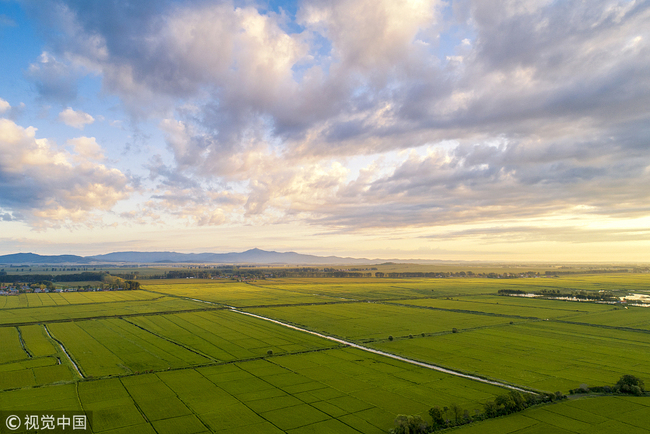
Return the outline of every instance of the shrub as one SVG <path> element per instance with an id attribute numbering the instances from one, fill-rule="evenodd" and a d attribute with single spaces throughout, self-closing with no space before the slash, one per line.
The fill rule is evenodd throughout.
<path id="1" fill-rule="evenodd" d="M 623 375 L 616 384 L 615 387 L 627 393 L 630 393 L 632 386 L 637 386 L 644 393 L 644 381 L 632 375 Z"/>
<path id="2" fill-rule="evenodd" d="M 429 431 L 428 428 L 428 424 L 418 415 L 398 415 L 394 422 L 395 427 L 389 431 L 393 434 L 425 434 Z"/>
<path id="3" fill-rule="evenodd" d="M 441 427 L 445 425 L 445 420 L 443 415 L 443 411 L 437 406 L 432 407 L 428 412 L 432 419 L 434 428 L 435 427 Z"/>
<path id="4" fill-rule="evenodd" d="M 393 341 L 394 339 L 392 335 L 391 335 L 388 337 L 389 341 Z"/>

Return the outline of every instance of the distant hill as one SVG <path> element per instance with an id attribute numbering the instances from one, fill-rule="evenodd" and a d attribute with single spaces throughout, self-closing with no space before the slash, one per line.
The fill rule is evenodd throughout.
<path id="1" fill-rule="evenodd" d="M 373 262 L 368 259 L 344 258 L 332 256 L 324 257 L 301 254 L 293 252 L 283 252 L 267 251 L 255 248 L 241 253 L 234 252 L 228 253 L 191 253 L 187 254 L 174 252 L 118 252 L 95 256 L 86 258 L 99 262 L 121 262 L 144 263 L 215 263 L 238 264 L 353 264 L 365 264 Z"/>
<path id="2" fill-rule="evenodd" d="M 5 264 L 56 264 L 67 263 L 84 264 L 91 263 L 92 259 L 74 255 L 56 255 L 52 256 L 48 255 L 41 255 L 30 253 L 19 253 L 15 254 L 12 254 L 0 256 L 0 263 Z"/>
<path id="3" fill-rule="evenodd" d="M 331 264 L 369 264 L 374 261 L 368 259 L 346 258 L 332 256 L 324 257 L 312 255 L 306 255 L 293 252 L 283 252 L 267 251 L 255 248 L 244 252 L 220 253 L 195 253 L 159 252 L 137 252 L 133 251 L 112 253 L 85 257 L 72 255 L 47 256 L 30 253 L 20 253 L 0 256 L 0 264 L 57 264 L 64 263 L 87 264 L 92 262 L 101 263 L 141 263 L 145 264 L 164 263 L 210 263 L 233 264 L 288 264 L 303 265 L 320 264 L 324 265 Z"/>

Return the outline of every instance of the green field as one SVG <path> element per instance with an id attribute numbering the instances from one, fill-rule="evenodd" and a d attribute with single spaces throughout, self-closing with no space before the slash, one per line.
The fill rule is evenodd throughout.
<path id="1" fill-rule="evenodd" d="M 614 384 L 624 372 L 644 378 L 650 378 L 650 367 L 647 363 L 650 352 L 650 333 L 626 332 L 542 321 L 531 323 L 511 325 L 507 327 L 484 329 L 432 337 L 399 340 L 369 344 L 379 349 L 425 361 L 434 362 L 447 367 L 506 381 L 521 386 L 551 392 L 559 390 L 565 393 L 581 384 L 596 385 Z"/>
<path id="2" fill-rule="evenodd" d="M 640 434 L 650 432 L 650 400 L 646 397 L 635 397 L 614 396 L 610 397 L 585 398 L 557 403 L 539 408 L 532 408 L 518 414 L 480 422 L 456 429 L 452 432 L 459 434 L 470 434 L 493 433 L 508 434 L 512 433 L 523 434 L 552 433 L 586 433 L 593 434 L 623 433 Z"/>
<path id="3" fill-rule="evenodd" d="M 76 388 L 70 385 L 52 386 L 46 388 L 11 391 L 0 394 L 0 408 L 41 409 L 42 401 L 34 400 L 35 396 L 56 397 L 70 409 L 82 408 L 93 413 L 93 432 L 113 432 L 117 429 L 132 433 L 161 432 L 178 433 L 180 428 L 192 430 L 183 432 L 298 432 L 383 433 L 391 425 L 396 413 L 405 407 L 426 413 L 432 394 L 442 404 L 458 403 L 467 408 L 479 408 L 481 402 L 500 392 L 499 388 L 443 374 L 350 349 L 332 349 L 297 355 L 276 356 L 258 360 L 129 376 L 119 378 L 78 382 Z"/>
<path id="4" fill-rule="evenodd" d="M 354 340 L 385 339 L 390 335 L 396 336 L 407 336 L 411 334 L 451 332 L 454 327 L 461 329 L 471 329 L 508 324 L 511 319 L 497 316 L 477 315 L 447 311 L 434 311 L 387 304 L 369 303 L 354 303 L 311 306 L 294 306 L 290 307 L 247 309 L 254 313 L 280 319 L 293 323 L 307 326 L 313 330 Z"/>
<path id="5" fill-rule="evenodd" d="M 186 310 L 207 309 L 206 304 L 178 298 L 161 296 L 162 297 L 127 300 L 115 300 L 112 292 L 96 293 L 109 297 L 105 299 L 97 297 L 95 302 L 82 302 L 53 306 L 43 306 L 27 308 L 8 308 L 2 309 L 2 316 L 0 320 L 0 325 L 5 324 L 32 324 L 55 321 L 62 321 L 126 315 L 133 315 L 162 312 L 173 312 Z M 73 294 L 86 300 L 86 293 Z M 68 293 L 67 297 L 72 298 L 73 293 Z"/>
<path id="6" fill-rule="evenodd" d="M 233 311 L 231 307 L 398 355 L 538 391 L 566 392 L 581 385 L 613 385 L 622 374 L 632 374 L 650 382 L 650 309 L 497 295 L 498 289 L 614 291 L 621 293 L 650 291 L 649 275 L 572 275 L 567 277 L 527 279 L 268 279 L 253 283 L 196 279 L 144 281 L 141 291 L 38 294 L 0 297 L 0 408 L 16 410 L 91 410 L 93 432 L 110 434 L 127 433 L 388 433 L 397 414 L 420 414 L 428 421 L 428 408 L 456 404 L 473 413 L 506 389 L 432 370 L 353 348 L 301 331 Z M 650 398 L 611 396 L 566 401 L 463 427 L 459 431 L 518 433 L 557 432 L 647 432 Z"/>

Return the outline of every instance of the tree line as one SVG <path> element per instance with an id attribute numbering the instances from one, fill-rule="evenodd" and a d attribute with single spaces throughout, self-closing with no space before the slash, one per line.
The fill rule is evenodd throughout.
<path id="1" fill-rule="evenodd" d="M 569 394 L 582 394 L 589 393 L 612 394 L 630 394 L 638 396 L 646 395 L 646 393 L 643 380 L 630 374 L 626 375 L 623 375 L 615 385 L 611 386 L 594 386 L 590 387 L 585 384 L 580 385 L 578 388 L 569 390 Z"/>
<path id="2" fill-rule="evenodd" d="M 476 408 L 473 414 L 454 403 L 447 407 L 434 406 L 428 412 L 432 422 L 425 421 L 420 415 L 398 415 L 394 421 L 395 427 L 390 430 L 390 434 L 426 434 L 475 422 L 518 412 L 535 405 L 567 399 L 561 392 L 541 394 L 523 393 L 517 390 L 511 390 L 507 393 L 497 396 L 494 400 L 484 403 L 482 411 Z"/>
<path id="3" fill-rule="evenodd" d="M 517 390 L 511 390 L 507 393 L 497 396 L 494 400 L 485 402 L 482 409 L 475 409 L 474 414 L 454 403 L 447 407 L 433 406 L 428 412 L 432 422 L 425 421 L 420 415 L 398 415 L 394 421 L 395 427 L 390 430 L 390 434 L 426 434 L 471 423 L 477 421 L 503 416 L 522 411 L 532 406 L 555 402 L 568 398 L 560 392 L 535 394 L 529 393 L 523 393 Z M 643 379 L 627 374 L 622 376 L 614 386 L 607 386 L 589 387 L 583 384 L 579 388 L 570 390 L 570 394 L 597 393 L 607 393 L 630 394 L 638 396 L 646 395 Z"/>
<path id="4" fill-rule="evenodd" d="M 610 291 L 597 292 L 581 290 L 567 291 L 563 292 L 558 289 L 551 289 L 531 290 L 527 291 L 514 289 L 498 289 L 498 295 L 506 296 L 532 294 L 543 297 L 556 298 L 564 297 L 584 300 L 607 301 L 615 301 L 619 299 Z"/>
<path id="5" fill-rule="evenodd" d="M 15 274 L 9 275 L 4 272 L 0 272 L 0 283 L 5 283 L 15 285 L 23 284 L 32 286 L 36 285 L 47 291 L 55 291 L 55 283 L 89 282 L 98 281 L 102 282 L 99 289 L 128 290 L 135 290 L 140 289 L 140 283 L 133 279 L 138 277 L 135 273 L 120 275 L 112 275 L 107 272 L 86 272 L 71 274 L 52 275 L 46 274 Z M 82 288 L 90 289 L 90 284 Z"/>

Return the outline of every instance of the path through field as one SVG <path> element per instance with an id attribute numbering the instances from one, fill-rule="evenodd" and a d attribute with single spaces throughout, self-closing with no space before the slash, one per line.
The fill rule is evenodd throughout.
<path id="1" fill-rule="evenodd" d="M 299 327 L 279 321 L 274 319 L 259 315 L 239 310 L 235 307 L 229 306 L 232 311 L 241 314 L 246 315 L 274 323 L 286 327 L 299 331 L 307 333 L 326 339 L 345 345 L 358 349 L 394 359 L 422 367 L 442 372 L 448 374 L 465 378 L 522 392 L 529 393 L 535 393 L 532 391 L 507 384 L 475 376 L 452 370 L 435 365 L 407 358 L 394 354 L 374 349 L 335 337 L 323 334 Z"/>

